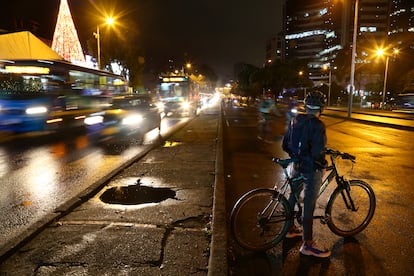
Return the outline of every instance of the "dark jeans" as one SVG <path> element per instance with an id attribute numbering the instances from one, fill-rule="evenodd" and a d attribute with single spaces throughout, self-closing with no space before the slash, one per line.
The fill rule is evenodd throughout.
<path id="1" fill-rule="evenodd" d="M 308 241 L 313 240 L 313 216 L 319 191 L 321 185 L 323 173 L 322 169 L 317 171 L 310 173 L 302 173 L 304 180 L 303 184 L 304 192 L 302 221 L 303 223 L 303 240 Z M 292 191 L 289 197 L 289 202 L 293 209 L 297 201 L 297 197 L 299 197 L 301 189 L 300 184 L 302 183 L 298 182 L 292 185 Z M 298 176 L 297 168 L 292 174 Z"/>

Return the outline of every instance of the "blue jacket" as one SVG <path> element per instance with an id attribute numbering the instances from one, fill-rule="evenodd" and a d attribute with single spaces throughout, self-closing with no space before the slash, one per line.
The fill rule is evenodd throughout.
<path id="1" fill-rule="evenodd" d="M 325 157 L 325 149 L 327 141 L 326 132 L 326 128 L 323 122 L 315 116 L 310 114 L 300 114 L 293 119 L 289 127 L 283 138 L 282 147 L 284 151 L 288 153 L 290 157 L 298 159 L 299 165 L 299 169 L 301 173 L 309 173 L 322 168 L 327 164 Z M 301 142 L 300 150 L 298 150 L 297 146 L 292 146 L 292 140 Z M 301 131 L 297 131 L 297 129 L 301 129 Z"/>

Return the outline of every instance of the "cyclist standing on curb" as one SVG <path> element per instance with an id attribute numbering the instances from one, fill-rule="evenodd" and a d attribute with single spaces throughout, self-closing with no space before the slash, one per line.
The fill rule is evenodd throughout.
<path id="1" fill-rule="evenodd" d="M 323 110 L 325 103 L 325 95 L 318 91 L 313 91 L 308 94 L 305 100 L 305 106 L 306 114 L 300 114 L 292 120 L 284 136 L 282 146 L 283 150 L 288 153 L 290 157 L 297 160 L 294 164 L 294 174 L 301 174 L 304 179 L 304 202 L 302 224 L 303 222 L 303 231 L 299 227 L 293 226 L 286 235 L 287 238 L 302 236 L 303 243 L 299 251 L 305 255 L 310 255 L 318 257 L 329 257 L 331 253 L 330 250 L 319 247 L 313 238 L 313 215 L 315 208 L 319 190 L 321 185 L 324 168 L 327 163 L 325 156 L 325 149 L 327 140 L 325 124 L 319 118 Z M 297 191 L 292 191 L 289 197 L 289 202 L 291 206 L 295 206 L 301 187 L 291 187 Z M 298 185 L 302 184 L 299 181 Z"/>

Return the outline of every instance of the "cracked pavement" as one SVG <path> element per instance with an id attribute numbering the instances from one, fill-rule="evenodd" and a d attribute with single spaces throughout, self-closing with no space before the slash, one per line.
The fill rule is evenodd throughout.
<path id="1" fill-rule="evenodd" d="M 168 138 L 165 144 L 153 150 L 111 179 L 103 189 L 62 218 L 47 227 L 31 241 L 22 247 L 0 266 L 0 275 L 170 275 L 207 275 L 211 240 L 211 219 L 212 213 L 219 117 L 217 114 L 202 114 L 172 136 Z M 124 192 L 115 195 L 122 203 L 122 198 L 132 198 L 124 193 L 132 190 L 121 188 L 136 186 L 137 182 L 142 187 L 165 188 L 175 192 L 175 196 L 163 198 L 155 202 L 140 204 L 111 204 L 103 202 L 100 198 L 103 193 L 111 188 L 115 194 L 118 189 Z"/>

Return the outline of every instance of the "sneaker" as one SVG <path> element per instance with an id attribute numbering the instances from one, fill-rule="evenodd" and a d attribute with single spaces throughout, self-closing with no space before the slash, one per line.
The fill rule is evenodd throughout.
<path id="1" fill-rule="evenodd" d="M 288 238 L 302 237 L 303 231 L 301 228 L 295 227 L 294 228 L 288 231 L 285 237 Z"/>
<path id="2" fill-rule="evenodd" d="M 312 245 L 307 245 L 305 241 L 302 246 L 301 245 L 300 252 L 305 255 L 318 257 L 325 258 L 330 256 L 331 254 L 330 250 L 326 249 L 321 249 L 314 241 Z"/>

